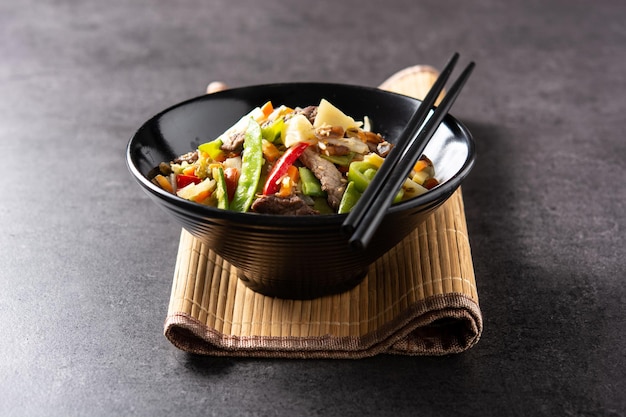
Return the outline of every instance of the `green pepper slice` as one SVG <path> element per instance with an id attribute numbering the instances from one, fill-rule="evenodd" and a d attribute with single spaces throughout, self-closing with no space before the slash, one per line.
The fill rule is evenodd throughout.
<path id="1" fill-rule="evenodd" d="M 343 166 L 347 166 L 350 164 L 354 157 L 356 153 L 354 152 L 347 153 L 349 154 L 339 156 L 337 155 L 327 155 L 321 154 L 320 156 L 325 159 L 335 164 L 336 165 Z"/>
<path id="2" fill-rule="evenodd" d="M 374 175 L 376 171 L 376 167 L 372 164 L 366 162 L 360 161 L 355 161 L 350 164 L 348 174 L 348 180 L 354 182 L 354 185 L 358 191 L 362 193 L 366 189 Z M 364 172 L 369 171 L 367 175 Z M 371 171 L 368 170 L 373 170 L 373 174 Z"/>
<path id="3" fill-rule="evenodd" d="M 261 129 L 258 123 L 251 118 L 245 133 L 244 146 L 244 150 L 242 156 L 242 163 L 240 177 L 234 195 L 233 200 L 230 204 L 230 209 L 234 211 L 245 212 L 250 208 L 253 200 L 260 180 L 260 176 L 263 163 L 262 144 L 262 138 Z"/>
<path id="4" fill-rule="evenodd" d="M 326 196 L 326 192 L 322 188 L 320 181 L 315 176 L 311 170 L 306 167 L 298 167 L 299 172 L 302 190 L 303 194 L 313 197 L 321 197 Z"/>
<path id="5" fill-rule="evenodd" d="M 204 143 L 198 146 L 198 150 L 207 153 L 212 160 L 217 161 L 223 159 L 224 152 L 220 149 L 223 143 L 222 139 L 218 138 L 210 142 Z"/>
<path id="6" fill-rule="evenodd" d="M 350 164 L 348 174 L 348 181 L 354 182 L 354 187 L 361 193 L 363 193 L 374 177 L 377 172 L 376 166 L 370 163 L 362 161 L 355 161 Z M 405 191 L 401 188 L 394 199 L 394 203 L 401 201 Z"/>
<path id="7" fill-rule="evenodd" d="M 270 142 L 274 143 L 281 135 L 282 130 L 284 125 L 284 119 L 281 117 L 261 127 L 261 131 L 263 138 Z"/>
<path id="8" fill-rule="evenodd" d="M 349 213 L 356 204 L 360 198 L 362 194 L 358 189 L 354 181 L 350 181 L 346 187 L 338 208 L 338 213 L 341 214 Z"/>

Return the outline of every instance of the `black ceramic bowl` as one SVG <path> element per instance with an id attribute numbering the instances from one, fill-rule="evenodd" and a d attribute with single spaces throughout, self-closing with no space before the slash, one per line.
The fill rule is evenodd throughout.
<path id="1" fill-rule="evenodd" d="M 372 88 L 337 84 L 315 83 L 289 83 L 253 86 L 228 90 L 192 99 L 167 109 L 148 120 L 131 139 L 127 148 L 127 163 L 131 173 L 154 201 L 172 215 L 188 231 L 241 271 L 239 276 L 247 286 L 263 294 L 285 298 L 304 299 L 345 291 L 359 283 L 365 275 L 369 265 L 397 244 L 422 222 L 456 190 L 472 168 L 475 156 L 473 140 L 469 132 L 459 121 L 448 114 L 425 150 L 425 154 L 433 161 L 440 185 L 419 197 L 394 205 L 390 208 L 367 249 L 360 251 L 352 249 L 340 231 L 340 226 L 347 215 L 283 216 L 232 212 L 209 207 L 182 199 L 163 190 L 151 183 L 148 178 L 150 171 L 161 162 L 193 150 L 200 144 L 215 138 L 252 109 L 270 100 L 276 105 L 284 104 L 292 107 L 314 105 L 324 98 L 357 120 L 370 117 L 373 131 L 380 133 L 390 142 L 395 141 L 420 102 L 413 98 Z"/>

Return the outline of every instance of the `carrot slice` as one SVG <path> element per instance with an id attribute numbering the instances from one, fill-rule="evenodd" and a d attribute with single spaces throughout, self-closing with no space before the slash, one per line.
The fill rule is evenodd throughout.
<path id="1" fill-rule="evenodd" d="M 173 193 L 173 188 L 169 180 L 162 175 L 158 174 L 160 175 L 155 176 L 155 179 L 160 187 L 169 192 Z"/>
<path id="2" fill-rule="evenodd" d="M 421 159 L 417 161 L 413 168 L 414 171 L 417 172 L 421 171 L 425 169 L 429 166 L 428 161 L 423 159 Z"/>
<path id="3" fill-rule="evenodd" d="M 299 178 L 299 172 L 298 168 L 291 164 L 287 170 L 287 172 L 280 182 L 280 188 L 276 195 L 283 198 L 289 197 L 292 193 L 293 187 L 297 182 Z"/>
<path id="4" fill-rule="evenodd" d="M 261 109 L 266 118 L 267 117 L 274 111 L 274 109 L 271 101 L 267 101 L 261 108 Z"/>
<path id="5" fill-rule="evenodd" d="M 262 141 L 262 148 L 263 154 L 265 158 L 268 162 L 274 162 L 280 156 L 280 152 L 276 146 L 270 142 L 264 139 Z"/>

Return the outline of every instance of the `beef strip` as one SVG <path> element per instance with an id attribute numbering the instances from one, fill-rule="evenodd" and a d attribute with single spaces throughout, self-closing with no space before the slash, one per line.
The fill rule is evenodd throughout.
<path id="1" fill-rule="evenodd" d="M 313 124 L 314 121 L 317 114 L 318 107 L 316 106 L 308 106 L 304 108 L 295 107 L 294 111 L 294 115 L 297 114 L 302 114 Z"/>
<path id="2" fill-rule="evenodd" d="M 314 150 L 309 146 L 299 158 L 302 163 L 313 172 L 320 182 L 323 190 L 327 192 L 327 199 L 330 206 L 336 211 L 341 201 L 346 185 L 341 173 L 333 163 L 323 158 Z"/>
<path id="3" fill-rule="evenodd" d="M 245 138 L 245 133 L 241 132 L 237 132 L 235 133 L 231 133 L 227 134 L 222 137 L 222 142 L 221 149 L 224 151 L 239 154 L 242 152 Z"/>
<path id="4" fill-rule="evenodd" d="M 287 198 L 279 197 L 275 195 L 263 195 L 255 200 L 251 207 L 251 210 L 257 213 L 285 215 L 315 215 L 320 213 L 308 205 L 304 199 L 298 195 L 293 195 Z"/>
<path id="5" fill-rule="evenodd" d="M 345 134 L 345 130 L 340 126 L 332 126 L 324 125 L 317 128 L 316 131 L 316 136 L 322 140 L 326 138 L 334 138 L 336 139 L 343 138 Z"/>
<path id="6" fill-rule="evenodd" d="M 354 132 L 348 131 L 348 136 L 355 136 L 361 139 L 367 144 L 370 151 L 376 153 L 382 157 L 386 157 L 393 147 L 394 145 L 386 141 L 383 136 L 377 133 L 366 131 L 362 131 Z"/>
<path id="7" fill-rule="evenodd" d="M 393 144 L 390 143 L 385 141 L 386 142 L 382 142 L 377 145 L 376 151 L 380 156 L 385 157 L 387 156 L 393 147 Z"/>
<path id="8" fill-rule="evenodd" d="M 322 142 L 319 142 L 318 145 L 322 154 L 329 156 L 344 156 L 350 154 L 351 150 L 347 146 L 341 145 L 326 144 Z"/>

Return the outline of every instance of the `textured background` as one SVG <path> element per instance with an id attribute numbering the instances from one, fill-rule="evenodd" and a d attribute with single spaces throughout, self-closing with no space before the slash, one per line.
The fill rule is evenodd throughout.
<path id="1" fill-rule="evenodd" d="M 625 230 L 626 196 L 625 83 L 626 3 L 622 1 L 412 1 L 243 1 L 24 0 L 0 2 L 0 150 L 5 178 L 0 203 L 0 416 L 75 415 L 292 415 L 433 415 L 525 416 L 529 415 L 626 416 Z M 463 189 L 485 330 L 478 345 L 462 355 L 439 358 L 378 357 L 357 361 L 243 360 L 193 357 L 175 349 L 162 335 L 180 229 L 143 194 L 125 169 L 125 143 L 144 120 L 169 105 L 203 93 L 209 81 L 220 80 L 234 86 L 283 81 L 333 81 L 375 86 L 403 67 L 426 63 L 440 68 L 455 50 L 478 68 L 451 112 L 469 127 L 478 143 L 479 160 Z"/>

